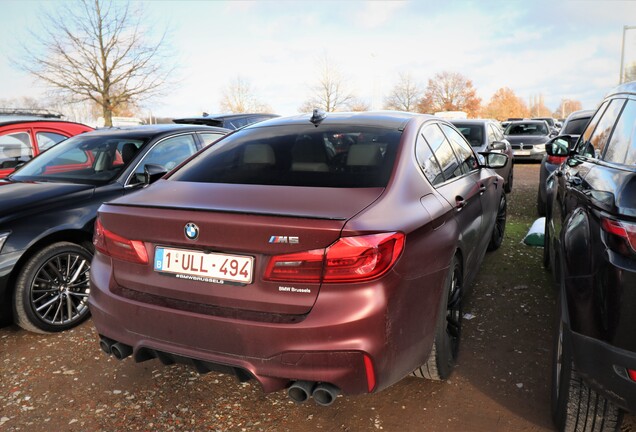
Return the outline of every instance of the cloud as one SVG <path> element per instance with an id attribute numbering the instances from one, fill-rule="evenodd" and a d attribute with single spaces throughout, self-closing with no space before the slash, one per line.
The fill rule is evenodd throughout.
<path id="1" fill-rule="evenodd" d="M 407 1 L 370 1 L 364 3 L 364 7 L 359 12 L 354 15 L 355 19 L 355 24 L 360 27 L 367 29 L 373 29 L 384 25 L 392 19 L 396 12 L 408 5 Z"/>

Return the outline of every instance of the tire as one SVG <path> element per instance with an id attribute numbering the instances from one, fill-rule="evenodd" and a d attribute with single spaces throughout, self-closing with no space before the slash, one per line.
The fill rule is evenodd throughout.
<path id="1" fill-rule="evenodd" d="M 425 378 L 439 381 L 448 378 L 451 374 L 457 358 L 461 336 L 462 312 L 462 298 L 463 294 L 462 283 L 462 271 L 457 257 L 453 257 L 447 278 L 436 326 L 434 339 L 429 356 L 426 362 L 413 371 L 411 375 L 421 378 Z"/>
<path id="2" fill-rule="evenodd" d="M 30 258 L 21 270 L 17 279 L 13 299 L 14 319 L 16 324 L 26 330 L 39 333 L 48 333 L 61 331 L 74 327 L 87 319 L 89 315 L 88 305 L 90 264 L 92 254 L 86 249 L 76 244 L 67 242 L 59 242 L 45 247 Z"/>
<path id="3" fill-rule="evenodd" d="M 565 334 L 563 330 L 564 325 L 560 316 L 559 317 L 555 337 L 553 355 L 551 406 L 553 421 L 559 431 L 566 432 L 604 432 L 617 431 L 622 421 L 622 411 L 611 402 L 589 387 L 585 381 L 574 367 L 570 345 L 564 339 Z M 560 302 L 558 302 L 558 315 L 560 315 Z"/>
<path id="4" fill-rule="evenodd" d="M 504 189 L 505 193 L 511 193 L 512 191 L 514 175 L 514 165 L 512 165 L 509 173 L 508 178 L 504 186 Z"/>
<path id="5" fill-rule="evenodd" d="M 542 217 L 546 215 L 546 204 L 541 200 L 540 187 L 537 192 L 537 211 L 538 215 Z"/>
<path id="6" fill-rule="evenodd" d="M 507 213 L 507 199 L 505 194 L 502 194 L 500 200 L 495 221 L 492 232 L 490 241 L 487 248 L 488 251 L 493 251 L 499 248 L 502 244 L 505 232 Z"/>

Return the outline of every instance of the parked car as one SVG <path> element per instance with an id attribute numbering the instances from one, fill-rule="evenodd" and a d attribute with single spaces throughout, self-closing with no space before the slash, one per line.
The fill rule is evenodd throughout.
<path id="1" fill-rule="evenodd" d="M 536 120 L 544 120 L 548 125 L 551 131 L 552 132 L 556 134 L 558 133 L 561 127 L 561 126 L 554 118 L 550 117 L 534 117 L 531 119 Z"/>
<path id="2" fill-rule="evenodd" d="M 521 121 L 514 121 L 510 122 L 504 131 L 505 138 L 509 141 L 512 147 L 515 160 L 531 160 L 540 161 L 545 154 L 545 144 L 551 137 L 555 135 L 550 129 L 547 123 L 542 120 L 523 120 Z"/>
<path id="3" fill-rule="evenodd" d="M 613 431 L 619 429 L 623 410 L 636 413 L 636 323 L 634 311 L 636 304 L 636 184 L 636 81 L 621 86 L 610 92 L 600 105 L 577 142 L 563 136 L 553 139 L 547 146 L 548 155 L 567 156 L 567 160 L 549 176 L 546 215 L 546 265 L 552 268 L 559 290 L 558 325 L 556 329 L 552 381 L 552 412 L 557 428 L 566 431 Z"/>
<path id="4" fill-rule="evenodd" d="M 205 113 L 201 116 L 175 119 L 172 122 L 180 124 L 195 124 L 206 125 L 225 128 L 235 130 L 254 123 L 278 117 L 280 116 L 275 114 L 257 113 L 225 114 L 213 115 Z"/>
<path id="5" fill-rule="evenodd" d="M 61 120 L 61 115 L 45 110 L 27 110 L 2 108 L 0 112 L 0 179 L 14 171 L 15 167 L 29 160 L 41 152 L 72 136 L 93 130 L 91 127 L 78 123 Z"/>
<path id="6" fill-rule="evenodd" d="M 546 154 L 541 161 L 540 172 L 540 178 L 537 197 L 537 211 L 540 216 L 545 216 L 546 196 L 546 180 L 551 173 L 568 158 L 565 156 L 551 156 Z M 582 110 L 571 113 L 565 121 L 561 133 L 564 135 L 570 135 L 572 142 L 576 141 L 585 128 L 591 117 L 594 113 L 594 110 Z"/>
<path id="7" fill-rule="evenodd" d="M 512 148 L 509 142 L 506 140 L 500 127 L 496 121 L 483 119 L 473 119 L 469 120 L 449 120 L 463 135 L 477 153 L 486 152 L 500 152 L 508 155 L 508 161 L 505 166 L 495 171 L 505 179 L 504 189 L 506 193 L 512 192 L 514 170 L 513 172 L 513 159 Z"/>
<path id="8" fill-rule="evenodd" d="M 128 129 L 107 129 L 90 132 L 68 139 L 36 157 L 0 182 L 0 319 L 4 324 L 13 321 L 25 329 L 37 332 L 51 332 L 64 330 L 80 323 L 88 316 L 87 298 L 89 291 L 88 276 L 93 249 L 91 244 L 94 222 L 98 207 L 108 200 L 140 190 L 145 184 L 144 167 L 150 167 L 150 175 L 156 176 L 171 169 L 203 147 L 206 143 L 219 138 L 230 131 L 206 126 L 159 125 L 135 127 Z"/>
<path id="9" fill-rule="evenodd" d="M 159 357 L 163 362 L 186 361 L 201 371 L 218 370 L 236 374 L 241 379 L 255 378 L 267 393 L 288 387 L 288 395 L 299 403 L 312 396 L 318 404 L 329 405 L 340 391 L 350 394 L 376 392 L 402 379 L 407 374 L 438 379 L 449 377 L 457 356 L 461 333 L 462 301 L 487 249 L 495 249 L 502 243 L 506 218 L 506 200 L 502 178 L 491 169 L 503 167 L 507 156 L 497 153 L 487 154 L 483 165 L 460 133 L 447 121 L 430 116 L 393 112 L 369 113 L 316 113 L 270 120 L 237 131 L 131 199 L 126 197 L 101 206 L 96 224 L 89 304 L 103 351 L 120 359 L 132 354 L 137 362 Z"/>

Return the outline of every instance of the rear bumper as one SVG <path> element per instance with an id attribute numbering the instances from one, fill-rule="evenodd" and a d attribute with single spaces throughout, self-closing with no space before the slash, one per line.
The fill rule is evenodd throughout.
<path id="1" fill-rule="evenodd" d="M 633 413 L 636 412 L 636 382 L 630 379 L 627 370 L 636 370 L 636 353 L 620 349 L 606 343 L 570 330 L 570 335 L 569 339 L 572 344 L 574 362 L 578 371 L 590 386 L 623 409 Z"/>
<path id="2" fill-rule="evenodd" d="M 531 149 L 523 149 L 525 150 L 517 149 L 513 149 L 513 155 L 515 160 L 522 160 L 541 161 L 546 154 L 545 149 L 545 145 L 541 144 L 543 145 L 535 146 Z"/>
<path id="3" fill-rule="evenodd" d="M 89 301 L 93 322 L 99 334 L 132 347 L 137 362 L 162 355 L 154 355 L 156 351 L 187 359 L 196 366 L 198 361 L 213 363 L 221 368 L 204 366 L 203 370 L 238 369 L 259 381 L 265 392 L 280 390 L 296 380 L 314 381 L 331 383 L 347 394 L 357 394 L 380 390 L 398 381 L 426 360 L 432 343 L 441 290 L 446 271 L 442 270 L 426 277 L 427 283 L 421 280 L 405 281 L 391 272 L 378 281 L 350 286 L 323 287 L 312 309 L 300 322 L 290 323 L 256 321 L 184 311 L 138 301 L 115 294 L 120 289 L 112 275 L 109 259 L 97 253 L 91 266 L 91 294 Z M 365 365 L 365 356 L 371 361 L 373 368 L 370 376 Z"/>

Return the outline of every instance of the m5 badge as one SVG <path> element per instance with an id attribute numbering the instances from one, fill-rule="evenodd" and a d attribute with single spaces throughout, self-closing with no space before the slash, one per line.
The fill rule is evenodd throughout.
<path id="1" fill-rule="evenodd" d="M 299 237 L 297 236 L 271 236 L 269 240 L 270 245 L 271 244 L 299 244 Z"/>

